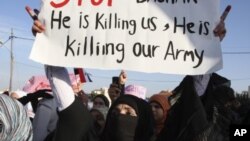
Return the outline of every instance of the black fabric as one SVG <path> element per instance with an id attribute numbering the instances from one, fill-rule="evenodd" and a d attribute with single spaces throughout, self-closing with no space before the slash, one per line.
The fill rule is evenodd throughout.
<path id="1" fill-rule="evenodd" d="M 120 84 L 119 87 L 121 91 L 120 95 L 124 95 L 125 93 L 125 84 Z"/>
<path id="2" fill-rule="evenodd" d="M 50 90 L 45 89 L 43 90 L 39 90 L 33 93 L 30 93 L 25 96 L 22 97 L 17 100 L 21 103 L 23 104 L 21 105 L 25 105 L 29 102 L 31 102 L 31 103 L 34 113 L 36 112 L 37 107 L 39 100 L 37 99 L 42 98 L 47 98 L 49 99 L 54 97 L 51 94 L 47 93 L 52 91 Z"/>
<path id="3" fill-rule="evenodd" d="M 230 87 L 230 81 L 227 79 L 215 73 L 213 73 L 210 78 L 208 85 L 204 94 L 200 98 L 197 94 L 194 87 L 194 82 L 192 76 L 186 76 L 180 84 L 181 85 L 177 86 L 173 92 L 173 96 L 170 97 L 170 101 L 173 100 L 178 99 L 176 103 L 172 107 L 169 112 L 165 125 L 162 131 L 158 137 L 157 141 L 163 141 L 167 140 L 174 141 L 184 141 L 203 140 L 205 139 L 218 141 L 223 139 L 228 140 L 227 131 L 228 127 L 231 122 L 231 116 L 230 112 L 223 107 L 226 102 L 224 102 L 232 99 L 232 90 Z M 228 115 L 228 117 L 224 115 Z"/>
<path id="4" fill-rule="evenodd" d="M 235 100 L 234 91 L 232 88 L 224 86 L 223 86 L 216 88 L 213 93 L 214 96 L 216 101 L 219 103 L 217 104 L 225 105 L 230 102 L 234 100 Z"/>
<path id="5" fill-rule="evenodd" d="M 112 125 L 113 121 L 111 120 L 113 120 L 112 116 L 114 116 L 112 112 L 118 104 L 127 104 L 135 109 L 135 110 L 137 114 L 137 118 L 138 118 L 133 141 L 149 141 L 153 134 L 153 117 L 150 105 L 145 101 L 141 99 L 131 95 L 122 95 L 113 103 L 108 113 L 106 123 L 102 137 L 102 141 L 120 141 L 113 138 L 114 134 L 119 134 L 113 129 L 111 128 L 115 125 Z M 126 125 L 129 127 L 124 127 L 123 131 L 127 130 L 127 129 L 131 130 L 129 126 L 133 126 L 131 125 Z"/>
<path id="6" fill-rule="evenodd" d="M 230 103 L 235 100 L 234 94 L 234 90 L 230 87 L 230 80 L 215 73 L 213 73 L 211 77 L 204 95 L 201 96 L 201 99 L 206 112 L 208 121 L 209 121 L 211 126 L 210 129 L 211 130 L 207 137 L 208 140 L 219 141 L 229 141 L 229 128 L 230 124 L 235 123 L 237 123 L 237 114 L 233 111 L 232 111 L 230 106 L 225 106 L 229 103 Z"/>
<path id="7" fill-rule="evenodd" d="M 93 127 L 93 120 L 90 114 L 79 98 L 75 98 L 74 102 L 68 107 L 62 111 L 58 113 L 59 117 L 57 126 L 54 137 L 53 136 L 53 141 L 97 141 L 98 139 Z"/>
<path id="8" fill-rule="evenodd" d="M 208 127 L 208 122 L 206 118 L 206 115 L 201 102 L 200 99 L 196 93 L 194 89 L 194 85 L 192 80 L 189 76 L 184 78 L 184 79 L 178 87 L 173 91 L 173 95 L 172 98 L 176 97 L 180 95 L 179 99 L 177 101 L 171 108 L 168 113 L 168 116 L 165 122 L 165 126 L 164 127 L 160 133 L 157 138 L 157 141 L 167 141 L 165 140 L 173 141 L 192 141 Z"/>
<path id="9" fill-rule="evenodd" d="M 244 118 L 242 122 L 242 124 L 249 125 L 250 125 L 250 109 Z"/>
<path id="10" fill-rule="evenodd" d="M 223 97 L 228 94 L 219 94 L 217 93 L 221 92 L 220 87 L 223 87 L 223 91 L 232 91 L 227 89 L 230 89 L 230 84 L 231 84 L 229 80 L 215 73 L 214 72 L 210 78 L 207 88 L 205 92 L 201 97 L 202 102 L 207 114 L 207 119 L 210 121 L 212 121 L 213 110 L 214 104 L 215 106 L 216 101 L 220 100 L 220 98 L 224 98 Z M 216 90 L 218 90 L 216 94 L 215 95 Z"/>
<path id="11" fill-rule="evenodd" d="M 122 141 L 134 141 L 135 131 L 138 120 L 138 118 L 136 117 L 131 117 L 133 116 L 119 114 L 119 115 L 112 116 L 110 121 L 111 121 L 110 125 L 111 125 L 110 127 L 114 132 L 113 136 L 111 136 L 111 140 Z"/>

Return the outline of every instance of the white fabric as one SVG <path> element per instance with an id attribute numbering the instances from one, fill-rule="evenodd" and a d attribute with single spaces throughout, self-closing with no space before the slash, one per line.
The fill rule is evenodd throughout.
<path id="1" fill-rule="evenodd" d="M 58 67 L 45 65 L 45 68 L 46 74 L 50 83 L 53 93 L 54 94 L 56 95 L 58 102 L 58 107 L 59 111 L 61 111 L 65 109 L 72 104 L 75 98 L 74 95 L 73 89 L 72 89 L 70 80 L 66 68 L 62 67 Z"/>
<path id="2" fill-rule="evenodd" d="M 212 74 L 207 74 L 203 75 L 197 75 L 193 76 L 194 84 L 195 89 L 198 95 L 201 96 L 205 93 L 206 89 L 210 79 L 211 75 Z"/>

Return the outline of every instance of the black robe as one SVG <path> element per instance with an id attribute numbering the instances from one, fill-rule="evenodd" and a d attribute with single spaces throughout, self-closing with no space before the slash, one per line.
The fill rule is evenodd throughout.
<path id="1" fill-rule="evenodd" d="M 173 95 L 169 99 L 172 106 L 168 114 L 168 116 L 165 122 L 165 125 L 161 132 L 157 138 L 157 141 L 187 141 L 202 140 L 209 137 L 212 131 L 215 127 L 212 124 L 213 110 L 214 102 L 213 102 L 216 98 L 213 94 L 214 90 L 221 86 L 230 86 L 230 82 L 227 78 L 222 77 L 215 73 L 213 73 L 210 78 L 205 94 L 201 98 L 197 94 L 194 85 L 193 76 L 186 76 L 179 85 L 173 91 Z"/>

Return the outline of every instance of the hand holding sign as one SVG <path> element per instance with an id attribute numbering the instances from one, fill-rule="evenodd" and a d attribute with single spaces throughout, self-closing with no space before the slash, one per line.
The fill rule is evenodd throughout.
<path id="1" fill-rule="evenodd" d="M 34 21 L 32 28 L 32 32 L 35 37 L 36 35 L 36 33 L 42 33 L 45 29 L 45 28 L 42 23 L 38 20 L 38 17 L 36 13 L 28 6 L 25 7 L 25 8 L 28 13 Z"/>
<path id="2" fill-rule="evenodd" d="M 229 4 L 224 11 L 220 19 L 221 19 L 219 24 L 218 24 L 214 30 L 214 32 L 215 36 L 219 36 L 221 42 L 225 36 L 226 32 L 225 23 L 224 22 L 227 16 L 231 9 L 231 7 Z"/>
<path id="3" fill-rule="evenodd" d="M 38 18 L 35 12 L 28 6 L 25 7 L 25 8 L 28 13 L 30 16 L 34 21 L 37 20 L 38 20 Z"/>

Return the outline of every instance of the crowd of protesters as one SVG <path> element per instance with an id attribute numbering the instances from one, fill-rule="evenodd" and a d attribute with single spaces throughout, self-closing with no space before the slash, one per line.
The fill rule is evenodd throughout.
<path id="1" fill-rule="evenodd" d="M 0 117 L 0 138 L 4 141 L 20 140 L 37 141 L 101 141 L 163 141 L 167 140 L 180 141 L 201 141 L 205 140 L 212 141 L 216 140 L 229 141 L 229 128 L 231 124 L 242 124 L 249 125 L 250 105 L 250 98 L 241 96 L 235 96 L 234 90 L 230 86 L 230 80 L 215 73 L 205 75 L 193 76 L 186 76 L 178 86 L 173 91 L 162 91 L 146 99 L 146 87 L 135 85 L 125 85 L 127 78 L 126 74 L 123 70 L 118 78 L 118 83 L 113 81 L 110 85 L 108 92 L 108 96 L 101 94 L 89 99 L 81 89 L 74 91 L 71 84 L 66 67 L 45 66 L 46 73 L 51 85 L 51 90 L 39 90 L 28 94 L 19 90 L 11 93 L 0 94 L 0 106 L 1 110 Z M 93 103 L 92 107 L 88 107 L 89 102 Z"/>
<path id="2" fill-rule="evenodd" d="M 46 73 L 51 85 L 51 90 L 39 90 L 28 94 L 19 90 L 11 93 L 0 94 L 0 106 L 1 110 L 0 117 L 0 122 L 1 140 L 6 141 L 18 140 L 23 141 L 94 141 L 163 141 L 167 140 L 180 141 L 201 141 L 205 140 L 212 141 L 218 140 L 225 141 L 229 141 L 229 128 L 231 124 L 240 124 L 249 125 L 250 105 L 250 98 L 241 96 L 235 96 L 234 90 L 230 86 L 230 80 L 215 73 L 205 75 L 193 76 L 186 76 L 178 86 L 173 91 L 162 91 L 146 99 L 146 87 L 135 85 L 130 85 L 126 86 L 127 75 L 123 70 L 118 78 L 118 82 L 113 81 L 110 85 L 108 92 L 108 96 L 101 94 L 89 99 L 81 89 L 74 91 L 68 76 L 67 68 L 51 66 L 45 66 Z M 92 108 L 87 103 L 93 102 Z"/>
<path id="3" fill-rule="evenodd" d="M 178 86 L 173 91 L 162 91 L 146 99 L 146 87 L 135 85 L 125 85 L 127 78 L 126 74 L 123 70 L 118 78 L 119 82 L 111 82 L 108 92 L 108 96 L 101 94 L 94 97 L 86 101 L 86 94 L 80 89 L 73 91 L 68 75 L 67 69 L 62 67 L 45 66 L 47 76 L 51 84 L 52 90 L 39 90 L 28 94 L 19 90 L 11 93 L 0 94 L 0 106 L 1 110 L 0 117 L 0 138 L 4 141 L 20 140 L 47 141 L 72 141 L 70 140 L 79 141 L 163 141 L 167 140 L 182 141 L 190 140 L 199 141 L 207 140 L 212 141 L 216 140 L 229 141 L 229 127 L 233 124 L 239 124 L 250 125 L 250 99 L 246 96 L 236 96 L 234 91 L 230 86 L 230 80 L 215 73 L 205 75 L 193 76 L 186 76 Z M 89 102 L 94 104 L 89 108 Z"/>
<path id="4" fill-rule="evenodd" d="M 52 66 L 45 65 L 45 69 L 46 75 L 50 83 L 51 90 L 40 90 L 29 94 L 18 91 L 10 94 L 0 94 L 0 140 L 3 141 L 101 141 L 201 141 L 229 141 L 229 128 L 231 124 L 249 124 L 250 107 L 248 102 L 243 102 L 234 96 L 234 91 L 230 86 L 230 80 L 215 73 L 192 76 L 186 76 L 178 86 L 173 91 L 162 91 L 153 95 L 147 100 L 146 97 L 146 87 L 135 85 L 130 85 L 126 86 L 127 77 L 126 72 L 122 71 L 119 77 L 113 79 L 108 91 L 109 97 L 102 95 L 97 95 L 93 99 L 89 99 L 81 89 L 72 87 L 67 69 L 62 67 Z M 220 37 L 222 40 L 226 32 L 223 21 L 220 22 L 215 30 L 215 35 Z M 33 33 L 42 32 L 45 30 L 37 19 L 33 26 Z M 89 102 L 93 103 L 93 107 L 89 107 Z"/>

